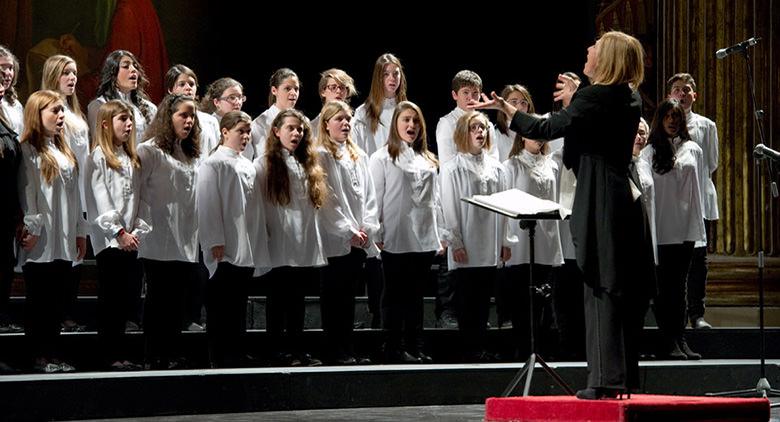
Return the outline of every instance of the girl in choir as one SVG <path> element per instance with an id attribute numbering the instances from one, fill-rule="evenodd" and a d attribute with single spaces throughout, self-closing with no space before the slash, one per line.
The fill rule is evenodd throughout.
<path id="1" fill-rule="evenodd" d="M 255 159 L 258 181 L 256 185 L 265 195 L 257 197 L 265 207 L 268 247 L 272 269 L 267 278 L 269 285 L 266 310 L 267 330 L 275 347 L 279 363 L 292 366 L 308 365 L 313 366 L 322 364 L 303 350 L 302 337 L 305 312 L 303 287 L 310 281 L 319 279 L 318 267 L 323 266 L 326 262 L 322 252 L 318 213 L 326 200 L 327 188 L 324 171 L 318 163 L 312 140 L 308 119 L 298 111 L 291 108 L 280 112 L 273 120 L 266 144 L 266 154 Z M 264 266 L 256 263 L 257 268 Z"/>
<path id="2" fill-rule="evenodd" d="M 655 194 L 655 223 L 657 247 L 658 294 L 654 301 L 654 309 L 662 338 L 657 357 L 667 359 L 700 359 L 701 355 L 691 350 L 684 337 L 684 329 L 686 325 L 686 281 L 695 242 L 705 239 L 706 235 L 703 220 L 703 213 L 699 174 L 702 170 L 702 150 L 690 137 L 687 130 L 685 111 L 676 99 L 667 99 L 659 105 L 652 123 L 648 144 L 640 154 L 640 158 L 651 164 Z"/>
<path id="3" fill-rule="evenodd" d="M 251 140 L 251 117 L 242 111 L 231 111 L 224 115 L 220 123 L 221 137 L 218 147 L 199 167 L 197 198 L 200 243 L 205 252 L 204 257 L 210 278 L 207 285 L 207 326 L 210 361 L 212 367 L 228 367 L 241 366 L 244 353 L 243 337 L 246 331 L 246 306 L 248 297 L 247 288 L 254 271 L 255 261 L 264 262 L 264 266 L 268 266 L 267 243 L 254 243 L 253 239 L 258 231 L 265 230 L 265 218 L 257 196 L 262 194 L 256 189 L 256 171 L 251 161 L 241 154 Z"/>
<path id="4" fill-rule="evenodd" d="M 653 180 L 653 172 L 651 164 L 646 160 L 640 159 L 641 152 L 647 144 L 650 132 L 650 129 L 645 119 L 641 117 L 638 127 L 633 148 L 632 173 L 635 171 L 638 178 L 643 197 L 642 198 L 646 211 L 652 239 L 654 256 L 656 265 L 658 264 L 657 259 L 657 246 L 655 222 L 655 190 Z"/>
<path id="5" fill-rule="evenodd" d="M 400 60 L 392 54 L 387 53 L 380 56 L 375 63 L 372 78 L 370 91 L 364 103 L 355 110 L 355 114 L 352 135 L 356 144 L 370 156 L 386 144 L 392 124 L 391 119 L 397 104 L 407 100 L 407 81 Z"/>
<path id="6" fill-rule="evenodd" d="M 337 364 L 354 364 L 359 362 L 355 357 L 351 335 L 354 324 L 355 294 L 354 288 L 358 283 L 366 257 L 379 255 L 379 251 L 374 242 L 379 228 L 375 190 L 368 168 L 368 157 L 352 140 L 350 135 L 352 110 L 345 102 L 334 100 L 325 104 L 320 115 L 319 161 L 327 175 L 330 199 L 324 206 L 324 214 L 333 214 L 332 218 L 323 219 L 323 238 L 324 252 L 329 264 L 324 268 L 321 288 L 323 328 L 325 332 L 331 361 Z M 360 363 L 371 363 L 363 358 Z"/>
<path id="7" fill-rule="evenodd" d="M 165 79 L 165 86 L 168 94 L 175 94 L 187 96 L 197 99 L 198 78 L 193 70 L 183 64 L 178 64 L 171 67 L 166 74 Z M 219 122 L 214 116 L 199 109 L 196 113 L 199 121 L 201 130 L 200 143 L 200 150 L 205 157 L 212 152 L 217 146 L 221 139 Z"/>
<path id="8" fill-rule="evenodd" d="M 187 292 L 185 319 L 183 323 L 183 328 L 188 331 L 203 331 L 202 310 L 205 300 L 206 287 L 209 277 L 207 268 L 205 267 L 201 250 L 199 254 L 200 282 L 192 286 L 192 289 Z M 184 65 L 178 64 L 170 68 L 166 74 L 165 85 L 169 94 L 182 95 L 196 98 L 197 88 L 197 77 L 193 70 Z M 196 111 L 201 131 L 200 140 L 201 162 L 216 148 L 221 139 L 219 121 L 211 114 L 198 110 Z"/>
<path id="9" fill-rule="evenodd" d="M 331 101 L 342 101 L 349 105 L 350 98 L 357 94 L 353 78 L 341 69 L 333 68 L 322 72 L 318 87 L 319 94 L 323 105 Z M 311 122 L 313 133 L 313 137 L 318 138 L 321 114 L 318 114 Z"/>
<path id="10" fill-rule="evenodd" d="M 392 54 L 386 52 L 376 60 L 373 71 L 370 90 L 365 102 L 356 109 L 352 123 L 352 139 L 369 157 L 384 146 L 388 139 L 392 124 L 392 117 L 397 104 L 407 100 L 407 83 L 403 67 L 399 59 Z M 366 281 L 369 309 L 372 314 L 372 328 L 379 328 L 381 324 L 381 304 L 380 304 L 384 273 L 381 259 L 369 257 L 366 262 L 363 277 Z"/>
<path id="11" fill-rule="evenodd" d="M 509 259 L 511 254 L 507 237 L 507 222 L 505 217 L 463 202 L 459 198 L 477 195 L 488 195 L 506 190 L 506 174 L 502 165 L 487 153 L 492 144 L 490 125 L 486 116 L 481 112 L 469 111 L 459 118 L 454 133 L 455 146 L 457 150 L 455 157 L 443 165 L 441 171 L 441 204 L 448 247 L 448 268 L 454 271 L 458 326 L 463 338 L 463 344 L 466 360 L 482 362 L 493 360 L 486 350 L 486 327 L 489 315 L 490 300 L 498 264 Z"/>
<path id="12" fill-rule="evenodd" d="M 213 82 L 208 86 L 205 94 L 201 101 L 201 108 L 206 113 L 210 113 L 218 122 L 227 113 L 231 111 L 241 111 L 242 107 L 246 100 L 246 96 L 243 93 L 243 87 L 241 83 L 234 79 L 227 77 L 223 77 Z"/>
<path id="13" fill-rule="evenodd" d="M 508 262 L 507 278 L 513 282 L 509 294 L 511 298 L 509 306 L 515 340 L 522 342 L 517 345 L 521 355 L 525 352 L 535 352 L 530 350 L 529 313 L 529 282 L 538 287 L 548 282 L 552 268 L 560 266 L 564 263 L 558 220 L 537 220 L 535 230 L 533 281 L 529 278 L 530 262 L 530 249 L 528 231 L 521 228 L 517 221 L 509 225 L 510 237 L 517 237 L 518 242 L 512 246 L 511 258 Z M 557 183 L 560 165 L 549 153 L 549 144 L 517 136 L 508 159 L 503 163 L 508 175 L 508 188 L 515 188 L 542 199 L 557 201 Z"/>
<path id="14" fill-rule="evenodd" d="M 20 177 L 20 198 L 25 224 L 21 242 L 23 252 L 20 258 L 27 288 L 27 303 L 25 331 L 30 340 L 30 347 L 34 357 L 34 369 L 44 372 L 68 372 L 74 370 L 73 366 L 56 358 L 58 347 L 57 341 L 60 331 L 60 320 L 67 283 L 61 281 L 62 274 L 69 273 L 73 262 L 82 260 L 86 252 L 86 224 L 81 212 L 78 162 L 62 133 L 65 122 L 65 106 L 58 92 L 45 90 L 32 93 L 25 107 L 25 128 L 21 142 L 23 161 Z"/>
<path id="15" fill-rule="evenodd" d="M 23 110 L 23 106 L 19 100 L 18 95 L 15 88 L 20 68 L 18 59 L 15 56 L 7 47 L 0 45 L 0 83 L 3 85 L 4 93 L 0 99 L 0 107 L 12 129 L 19 135 L 23 134 L 24 123 Z"/>
<path id="16" fill-rule="evenodd" d="M 13 268 L 16 261 L 14 246 L 17 233 L 22 226 L 22 218 L 18 192 L 18 175 L 22 157 L 18 135 L 6 117 L 2 108 L 0 108 L 0 181 L 0 198 L 3 198 L 3 204 L 0 208 L 0 246 L 0 285 L 0 333 L 17 332 L 23 331 L 21 327 L 13 323 L 8 312 L 8 306 L 14 274 Z M 4 84 L 0 80 L 0 100 L 5 92 Z"/>
<path id="17" fill-rule="evenodd" d="M 265 151 L 265 142 L 269 135 L 270 129 L 275 118 L 283 110 L 294 109 L 300 94 L 300 83 L 297 74 L 289 68 L 280 68 L 273 73 L 269 82 L 270 87 L 268 101 L 269 108 L 259 115 L 252 123 L 252 147 L 245 150 L 244 155 L 251 159 L 261 157 Z"/>
<path id="18" fill-rule="evenodd" d="M 509 117 L 502 113 L 497 113 L 496 125 L 497 129 L 495 142 L 499 150 L 499 158 L 500 162 L 504 162 L 509 158 L 509 154 L 519 135 L 509 128 Z M 535 109 L 533 101 L 529 91 L 522 85 L 516 83 L 511 85 L 506 85 L 501 92 L 501 96 L 508 102 L 520 110 L 527 113 L 535 113 Z"/>
<path id="19" fill-rule="evenodd" d="M 133 108 L 134 114 L 133 119 L 136 126 L 136 136 L 140 139 L 148 138 L 146 131 L 156 114 L 157 108 L 149 99 L 145 91 L 149 82 L 141 65 L 131 52 L 124 50 L 115 50 L 106 57 L 101 73 L 101 80 L 97 90 L 96 98 L 88 104 L 88 118 L 90 134 L 94 132 L 97 119 L 97 114 L 101 104 L 113 99 L 119 99 L 128 102 Z"/>
<path id="20" fill-rule="evenodd" d="M 375 241 L 382 251 L 385 283 L 381 298 L 382 324 L 386 336 L 384 348 L 387 363 L 429 363 L 433 360 L 424 353 L 422 335 L 424 286 L 435 254 L 444 248 L 439 227 L 442 221 L 439 197 L 438 164 L 434 154 L 428 151 L 425 120 L 418 106 L 408 101 L 403 101 L 397 105 L 392 117 L 389 137 L 386 144 L 371 157 L 369 166 L 375 186 L 381 229 Z"/>
<path id="21" fill-rule="evenodd" d="M 91 224 L 90 238 L 97 262 L 98 274 L 98 334 L 101 345 L 103 359 L 110 370 L 141 370 L 141 366 L 129 360 L 125 352 L 127 348 L 123 341 L 126 316 L 135 310 L 137 290 L 142 281 L 141 265 L 138 259 L 138 249 L 142 239 L 152 230 L 148 223 L 139 217 L 139 181 L 140 161 L 136 151 L 135 125 L 133 121 L 134 111 L 130 105 L 120 100 L 110 100 L 102 105 L 98 111 L 94 147 L 85 166 L 86 179 L 90 186 L 86 194 L 88 220 Z"/>
<path id="22" fill-rule="evenodd" d="M 144 265 L 146 284 L 146 299 L 144 311 L 144 331 L 146 338 L 147 366 L 153 369 L 164 369 L 182 366 L 182 361 L 178 359 L 181 328 L 185 301 L 184 294 L 198 279 L 198 220 L 196 203 L 197 165 L 200 154 L 200 128 L 196 113 L 197 105 L 191 97 L 176 95 L 167 95 L 161 103 L 159 111 L 149 129 L 149 139 L 138 146 L 138 155 L 141 161 L 140 178 L 142 207 L 148 208 L 150 216 L 148 221 L 153 230 L 139 248 L 139 255 Z"/>
<path id="23" fill-rule="evenodd" d="M 63 129 L 63 134 L 75 156 L 81 170 L 79 179 L 81 195 L 81 211 L 86 212 L 85 194 L 87 190 L 86 175 L 86 163 L 88 159 L 90 147 L 88 126 L 84 116 L 81 111 L 79 101 L 76 93 L 77 73 L 76 63 L 72 58 L 62 55 L 55 55 L 48 58 L 44 64 L 42 74 L 41 89 L 54 91 L 59 93 L 65 105 L 65 121 Z M 81 276 L 81 263 L 76 263 L 71 272 L 70 288 L 67 293 L 65 309 L 62 325 L 64 331 L 83 331 L 84 327 L 76 323 L 72 317 L 76 302 Z"/>

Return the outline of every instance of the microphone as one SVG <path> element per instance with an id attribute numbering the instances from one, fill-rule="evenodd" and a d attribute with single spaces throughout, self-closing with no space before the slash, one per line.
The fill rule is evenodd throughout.
<path id="1" fill-rule="evenodd" d="M 716 51 L 716 55 L 717 59 L 722 59 L 734 53 L 739 52 L 745 51 L 748 47 L 756 45 L 761 38 L 754 37 L 734 45 L 730 47 L 721 49 Z"/>
<path id="2" fill-rule="evenodd" d="M 767 147 L 763 144 L 758 144 L 754 149 L 753 154 L 754 158 L 759 159 L 767 158 L 776 161 L 780 161 L 780 152 Z"/>

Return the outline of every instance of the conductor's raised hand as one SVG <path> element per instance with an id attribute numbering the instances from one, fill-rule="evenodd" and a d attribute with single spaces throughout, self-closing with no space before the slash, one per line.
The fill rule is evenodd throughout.
<path id="1" fill-rule="evenodd" d="M 481 95 L 481 100 L 472 100 L 467 104 L 467 108 L 476 110 L 489 109 L 497 110 L 504 113 L 510 118 L 511 118 L 517 110 L 513 105 L 509 104 L 506 100 L 495 93 L 495 91 L 491 91 L 490 97 L 483 93 Z"/>
<path id="2" fill-rule="evenodd" d="M 578 88 L 580 82 L 564 74 L 559 74 L 556 84 L 556 90 L 553 96 L 555 101 L 561 101 L 563 106 L 564 107 L 568 107 L 574 94 Z"/>

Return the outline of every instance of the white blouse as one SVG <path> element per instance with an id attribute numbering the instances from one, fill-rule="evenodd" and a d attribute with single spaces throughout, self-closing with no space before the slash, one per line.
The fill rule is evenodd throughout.
<path id="1" fill-rule="evenodd" d="M 288 173 L 290 192 L 290 202 L 284 206 L 272 203 L 270 199 L 265 196 L 267 184 L 267 164 L 264 156 L 255 160 L 254 165 L 256 169 L 258 183 L 255 185 L 262 189 L 263 195 L 257 195 L 265 208 L 266 220 L 266 230 L 268 234 L 268 248 L 272 267 L 290 266 L 299 267 L 324 266 L 326 262 L 322 249 L 322 244 L 319 225 L 319 212 L 314 207 L 309 198 L 308 191 L 308 181 L 303 165 L 292 155 L 288 151 L 282 150 Z"/>
<path id="2" fill-rule="evenodd" d="M 450 269 L 480 267 L 496 267 L 500 262 L 502 246 L 510 246 L 511 242 L 507 238 L 507 218 L 496 213 L 461 201 L 461 197 L 470 197 L 474 195 L 488 195 L 506 190 L 506 173 L 502 165 L 483 150 L 480 154 L 459 153 L 441 167 L 441 205 L 444 217 L 445 237 L 448 242 L 448 263 Z M 463 263 L 454 262 L 453 252 L 464 247 L 467 255 L 467 261 Z"/>
<path id="3" fill-rule="evenodd" d="M 702 167 L 702 150 L 694 141 L 682 141 L 677 137 L 673 142 L 675 149 L 675 163 L 673 168 L 663 175 L 653 171 L 652 175 L 655 191 L 655 213 L 656 237 L 657 245 L 680 244 L 686 241 L 700 242 L 706 240 L 706 233 L 703 218 L 703 210 L 699 182 L 699 173 Z M 639 158 L 647 161 L 651 168 L 655 151 L 652 144 L 642 150 Z"/>
<path id="4" fill-rule="evenodd" d="M 197 115 L 199 122 L 201 131 L 200 138 L 200 161 L 202 162 L 212 153 L 219 143 L 221 136 L 219 127 L 220 123 L 215 117 L 207 113 L 201 111 L 197 111 Z"/>
<path id="5" fill-rule="evenodd" d="M 442 165 L 457 155 L 458 151 L 454 139 L 454 134 L 459 118 L 467 112 L 456 106 L 451 112 L 439 119 L 436 130 L 436 141 L 438 148 L 438 156 L 439 160 Z M 494 141 L 487 153 L 495 159 L 499 161 L 499 152 Z M 496 132 L 493 124 L 489 121 L 489 130 L 491 139 L 496 140 Z"/>
<path id="6" fill-rule="evenodd" d="M 76 157 L 80 171 L 79 176 L 81 196 L 81 202 L 82 211 L 86 211 L 86 205 L 85 196 L 87 184 L 86 179 L 87 172 L 84 170 L 88 161 L 90 152 L 90 146 L 89 131 L 87 123 L 83 118 L 77 115 L 67 107 L 65 107 L 65 123 L 63 132 L 64 136 L 69 142 L 70 147 Z"/>
<path id="7" fill-rule="evenodd" d="M 692 140 L 702 149 L 702 171 L 699 176 L 702 196 L 704 207 L 704 218 L 708 220 L 715 220 L 719 219 L 718 201 L 716 189 L 711 177 L 712 173 L 717 169 L 719 162 L 719 145 L 717 127 L 713 121 L 703 116 L 690 112 L 687 116 L 687 128 Z"/>
<path id="8" fill-rule="evenodd" d="M 352 131 L 351 136 L 355 143 L 370 157 L 377 151 L 381 149 L 387 142 L 392 122 L 392 118 L 397 102 L 395 98 L 385 98 L 383 101 L 378 125 L 376 131 L 372 131 L 370 123 L 367 114 L 367 107 L 365 103 L 359 106 L 355 111 L 352 121 Z"/>
<path id="9" fill-rule="evenodd" d="M 41 157 L 34 147 L 27 142 L 21 144 L 23 159 L 19 178 L 21 207 L 24 215 L 24 224 L 30 233 L 40 237 L 31 251 L 21 251 L 21 262 L 30 262 L 43 263 L 57 260 L 76 261 L 78 254 L 76 242 L 77 237 L 86 237 L 87 226 L 81 211 L 78 168 L 61 151 L 56 148 L 52 140 L 47 140 L 48 149 L 57 161 L 59 171 L 50 184 L 43 179 L 41 171 Z"/>
<path id="10" fill-rule="evenodd" d="M 150 115 L 148 121 L 144 116 L 140 109 L 131 101 L 129 97 L 121 92 L 118 92 L 119 100 L 123 100 L 132 108 L 134 115 L 133 117 L 136 129 L 136 139 L 144 139 L 146 130 L 153 120 L 157 112 L 157 107 L 151 101 L 145 100 L 141 100 L 149 107 Z M 100 106 L 108 101 L 103 95 L 91 101 L 88 106 L 88 122 L 90 134 L 94 138 L 95 127 Z"/>
<path id="11" fill-rule="evenodd" d="M 17 100 L 12 104 L 8 103 L 5 99 L 0 100 L 0 105 L 4 114 L 11 126 L 11 127 L 21 139 L 24 127 L 24 119 L 23 106 L 19 100 Z"/>
<path id="12" fill-rule="evenodd" d="M 323 207 L 322 235 L 325 257 L 343 256 L 351 252 L 350 241 L 353 235 L 358 233 L 362 229 L 368 236 L 366 250 L 369 257 L 378 255 L 379 251 L 374 242 L 379 228 L 378 213 L 375 188 L 368 166 L 368 158 L 362 150 L 357 151 L 359 155 L 357 161 L 352 160 L 345 143 L 338 145 L 339 160 L 337 159 L 324 147 L 318 147 L 319 161 L 327 174 L 327 181 L 329 188 L 329 199 Z"/>
<path id="13" fill-rule="evenodd" d="M 633 157 L 632 160 L 635 166 L 639 179 L 641 185 L 642 199 L 650 228 L 654 255 L 654 260 L 657 266 L 658 261 L 657 252 L 657 240 L 655 218 L 655 189 L 653 181 L 653 171 L 651 165 L 645 160 L 639 159 L 639 157 Z"/>
<path id="14" fill-rule="evenodd" d="M 255 267 L 255 261 L 264 262 L 264 266 L 269 266 L 267 243 L 253 245 L 253 239 L 259 230 L 265 230 L 265 214 L 256 196 L 263 194 L 256 189 L 256 171 L 254 165 L 238 152 L 228 147 L 222 145 L 200 165 L 199 170 L 197 195 L 199 226 L 199 236 L 205 264 L 208 269 L 210 277 L 216 272 L 218 263 L 213 256 L 211 250 L 214 246 L 224 246 L 224 256 L 222 261 L 240 267 Z M 254 257 L 255 252 L 259 254 L 258 258 Z"/>
<path id="15" fill-rule="evenodd" d="M 170 261 L 198 262 L 198 216 L 196 204 L 197 169 L 197 160 L 186 157 L 179 143 L 175 143 L 173 155 L 168 154 L 159 148 L 156 139 L 152 138 L 139 145 L 137 152 L 141 161 L 140 182 L 141 216 L 154 228 L 144 243 L 140 244 L 139 257 L 157 260 Z"/>
<path id="16" fill-rule="evenodd" d="M 498 151 L 498 159 L 501 164 L 508 159 L 516 136 L 516 133 L 510 129 L 507 129 L 507 134 L 501 133 L 497 128 L 494 132 L 495 135 L 494 142 Z"/>
<path id="17" fill-rule="evenodd" d="M 384 242 L 384 250 L 393 253 L 422 252 L 437 251 L 442 248 L 441 243 L 440 226 L 443 222 L 440 203 L 440 191 L 436 166 L 421 155 L 416 153 L 405 142 L 401 142 L 401 149 L 395 163 L 388 153 L 386 145 L 371 156 L 369 166 L 376 190 L 377 205 L 381 227 L 375 242 Z"/>
<path id="18" fill-rule="evenodd" d="M 534 155 L 525 150 L 503 162 L 507 171 L 509 188 L 516 188 L 542 199 L 556 201 L 559 170 L 559 164 L 549 155 L 538 154 Z M 558 220 L 537 220 L 535 235 L 535 249 L 534 260 L 535 264 L 558 266 L 563 264 L 563 255 Z M 519 222 L 510 222 L 510 237 L 514 236 L 518 237 L 518 243 L 512 246 L 512 255 L 509 265 L 530 264 L 530 251 L 528 231 L 519 228 Z"/>
<path id="19" fill-rule="evenodd" d="M 268 135 L 274 119 L 282 110 L 275 105 L 272 105 L 251 122 L 251 145 L 248 144 L 243 153 L 244 156 L 251 160 L 261 157 L 265 154 L 266 143 Z"/>
<path id="20" fill-rule="evenodd" d="M 312 119 L 310 123 L 312 128 L 312 135 L 315 139 L 319 137 L 319 127 L 321 116 L 321 114 L 319 114 L 313 119 Z"/>
<path id="21" fill-rule="evenodd" d="M 116 148 L 115 153 L 121 165 L 121 170 L 116 170 L 108 166 L 104 153 L 101 146 L 96 146 L 92 152 L 85 166 L 86 179 L 88 183 L 85 194 L 87 206 L 87 214 L 90 225 L 90 239 L 95 255 L 107 248 L 120 248 L 116 236 L 121 229 L 138 236 L 141 242 L 152 229 L 150 225 L 139 217 L 139 206 L 140 202 L 139 189 L 139 170 L 133 167 L 131 159 L 122 148 Z"/>

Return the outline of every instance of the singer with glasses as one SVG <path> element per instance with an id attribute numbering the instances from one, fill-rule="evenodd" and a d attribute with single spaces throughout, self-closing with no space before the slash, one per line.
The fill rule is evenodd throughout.
<path id="1" fill-rule="evenodd" d="M 483 102 L 471 102 L 470 108 L 497 109 L 512 117 L 510 128 L 524 136 L 542 140 L 565 136 L 563 163 L 575 171 L 577 182 L 571 225 L 578 265 L 583 272 L 588 372 L 587 388 L 576 392 L 579 399 L 597 399 L 612 398 L 639 386 L 638 347 L 645 311 L 655 283 L 651 237 L 637 181 L 629 170 L 634 140 L 642 108 L 638 87 L 644 78 L 644 51 L 638 39 L 621 32 L 614 31 L 603 34 L 589 49 L 583 72 L 591 80 L 591 85 L 576 92 L 577 86 L 573 79 L 559 74 L 558 87 L 568 106 L 544 119 L 521 112 L 495 93 L 491 93 L 492 99 L 483 96 Z"/>
<path id="2" fill-rule="evenodd" d="M 353 96 L 357 94 L 353 78 L 344 71 L 336 68 L 332 68 L 320 73 L 321 78 L 318 85 L 318 90 L 323 106 L 332 101 L 342 101 L 347 104 Z M 312 136 L 316 138 L 319 134 L 319 130 L 321 113 L 311 120 L 312 132 Z"/>

